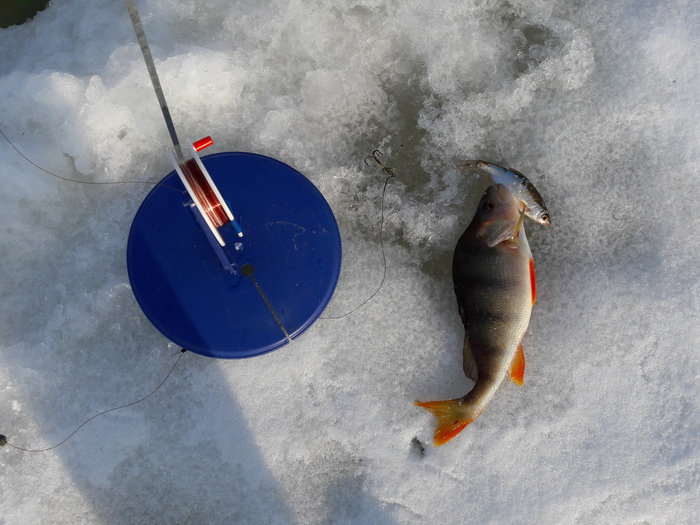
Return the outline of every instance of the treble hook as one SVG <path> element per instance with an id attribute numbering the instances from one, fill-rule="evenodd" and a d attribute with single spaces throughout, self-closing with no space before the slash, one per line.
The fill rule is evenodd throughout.
<path id="1" fill-rule="evenodd" d="M 384 164 L 380 161 L 378 157 L 382 155 L 381 150 L 375 149 L 370 156 L 367 156 L 364 160 L 365 165 L 369 168 L 369 164 L 367 162 L 368 159 L 371 158 L 381 167 L 382 171 L 386 172 L 392 177 L 396 176 L 392 168 L 384 166 Z"/>

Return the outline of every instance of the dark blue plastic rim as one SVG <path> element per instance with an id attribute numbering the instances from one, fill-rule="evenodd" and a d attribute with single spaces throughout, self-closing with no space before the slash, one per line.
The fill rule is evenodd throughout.
<path id="1" fill-rule="evenodd" d="M 203 162 L 242 227 L 245 236 L 241 239 L 230 225 L 218 229 L 226 242 L 226 251 L 240 269 L 244 264 L 254 268 L 252 277 L 226 272 L 186 203 L 189 199 L 176 173 L 171 171 L 145 198 L 133 221 L 127 247 L 127 267 L 133 292 L 145 315 L 164 336 L 183 348 L 206 356 L 218 358 L 241 358 L 257 356 L 284 346 L 288 341 L 270 309 L 270 305 L 292 340 L 297 338 L 317 320 L 331 299 L 339 278 L 342 256 L 340 234 L 331 209 L 317 188 L 300 173 L 282 162 L 258 154 L 226 152 L 202 157 Z"/>

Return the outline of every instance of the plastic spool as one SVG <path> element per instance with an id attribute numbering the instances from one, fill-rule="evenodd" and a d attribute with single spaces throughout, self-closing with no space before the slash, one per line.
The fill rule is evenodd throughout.
<path id="1" fill-rule="evenodd" d="M 231 223 L 216 229 L 226 243 L 223 248 L 213 237 L 188 195 L 174 190 L 185 189 L 175 171 L 171 172 L 145 198 L 134 219 L 128 240 L 127 255 L 128 274 L 135 297 L 146 316 L 164 336 L 187 350 L 214 358 L 242 358 L 256 356 L 279 348 L 300 335 L 312 325 L 328 304 L 336 287 L 341 267 L 341 241 L 336 221 L 328 204 L 317 188 L 300 173 L 282 162 L 258 154 L 226 152 L 201 157 L 203 164 L 240 225 L 244 234 L 241 238 Z"/>

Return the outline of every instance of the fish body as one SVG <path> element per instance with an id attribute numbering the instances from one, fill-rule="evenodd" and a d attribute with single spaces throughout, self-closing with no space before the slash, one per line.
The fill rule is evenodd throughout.
<path id="1" fill-rule="evenodd" d="M 518 199 L 526 206 L 525 215 L 545 226 L 549 226 L 551 223 L 550 215 L 541 195 L 527 177 L 515 169 L 503 167 L 495 164 L 480 160 L 469 160 L 462 163 L 460 167 L 475 169 L 487 174 L 490 178 L 493 184 L 502 184 Z"/>
<path id="2" fill-rule="evenodd" d="M 438 420 L 434 441 L 436 445 L 442 445 L 451 439 L 479 415 L 492 398 L 507 373 L 516 384 L 522 384 L 525 364 L 521 341 L 526 332 L 536 295 L 534 264 L 523 226 L 523 206 L 503 184 L 488 187 L 482 198 L 472 221 L 458 241 L 453 257 L 453 278 L 459 313 L 464 325 L 463 367 L 466 375 L 475 381 L 473 389 L 462 398 L 444 401 L 420 402 L 415 404 L 431 411 Z"/>

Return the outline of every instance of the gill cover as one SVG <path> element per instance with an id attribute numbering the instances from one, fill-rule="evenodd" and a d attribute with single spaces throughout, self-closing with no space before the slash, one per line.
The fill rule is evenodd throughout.
<path id="1" fill-rule="evenodd" d="M 522 225 L 523 212 L 518 207 L 518 202 L 504 185 L 498 184 L 488 188 L 480 200 L 475 217 L 474 222 L 477 226 L 476 235 L 484 241 L 490 247 L 494 246 L 517 236 Z"/>

